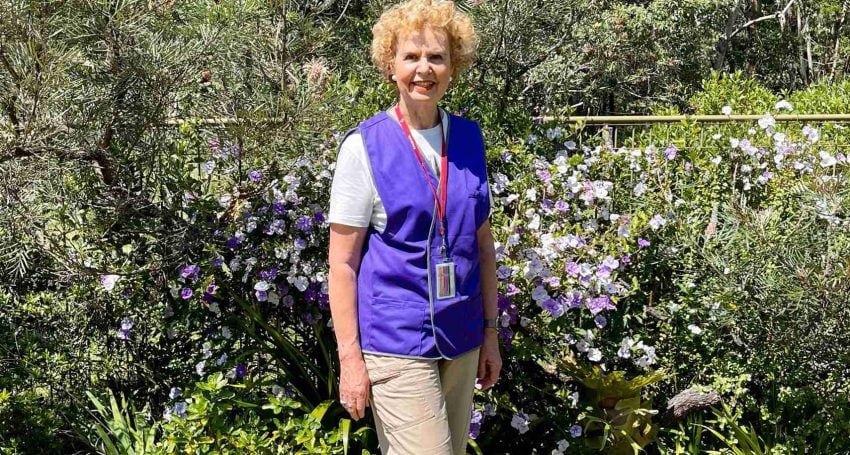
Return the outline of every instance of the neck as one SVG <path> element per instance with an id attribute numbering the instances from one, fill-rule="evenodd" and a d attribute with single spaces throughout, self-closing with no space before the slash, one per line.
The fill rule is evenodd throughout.
<path id="1" fill-rule="evenodd" d="M 407 123 L 414 129 L 428 129 L 437 126 L 440 119 L 438 117 L 438 109 L 436 105 L 428 103 L 423 105 L 416 103 L 409 103 L 405 102 L 404 98 L 401 98 L 398 104 Z"/>

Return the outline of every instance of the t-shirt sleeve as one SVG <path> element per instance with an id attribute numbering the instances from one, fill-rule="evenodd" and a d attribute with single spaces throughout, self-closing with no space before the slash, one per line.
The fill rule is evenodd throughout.
<path id="1" fill-rule="evenodd" d="M 367 159 L 365 149 L 360 134 L 355 131 L 346 137 L 340 147 L 331 188 L 330 204 L 328 222 L 357 227 L 368 227 L 372 218 L 373 204 L 376 192 L 372 175 Z"/>

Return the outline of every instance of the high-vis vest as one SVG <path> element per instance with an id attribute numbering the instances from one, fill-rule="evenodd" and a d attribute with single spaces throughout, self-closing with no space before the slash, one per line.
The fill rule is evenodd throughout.
<path id="1" fill-rule="evenodd" d="M 447 256 L 455 265 L 457 294 L 451 299 L 437 299 L 435 284 L 435 266 L 446 259 L 440 255 L 442 242 L 436 217 L 436 201 L 426 178 L 437 188 L 439 181 L 427 166 L 427 177 L 400 125 L 384 111 L 358 125 L 364 142 L 376 187 L 387 213 L 387 223 L 383 234 L 369 227 L 357 280 L 357 303 L 361 348 L 365 353 L 428 359 L 453 358 L 479 347 L 483 340 L 483 315 L 477 235 L 477 230 L 487 219 L 490 209 L 483 140 L 478 124 L 450 113 L 447 131 L 448 165 L 446 225 Z"/>

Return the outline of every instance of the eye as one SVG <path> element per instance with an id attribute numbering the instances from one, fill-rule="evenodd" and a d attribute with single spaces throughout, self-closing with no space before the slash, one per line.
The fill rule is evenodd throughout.
<path id="1" fill-rule="evenodd" d="M 416 60 L 417 58 L 418 57 L 414 54 L 411 54 L 409 53 L 404 55 L 404 60 Z"/>

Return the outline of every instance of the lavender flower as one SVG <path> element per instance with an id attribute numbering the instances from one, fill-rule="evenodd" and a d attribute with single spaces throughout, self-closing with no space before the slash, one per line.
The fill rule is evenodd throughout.
<path id="1" fill-rule="evenodd" d="M 188 288 L 183 288 L 180 293 L 180 295 L 183 300 L 187 300 L 191 298 L 194 294 L 192 289 Z"/>
<path id="2" fill-rule="evenodd" d="M 527 415 L 522 412 L 519 412 L 512 417 L 511 426 L 516 429 L 517 429 L 520 434 L 526 433 L 529 429 L 529 419 Z"/>
<path id="3" fill-rule="evenodd" d="M 187 409 L 187 403 L 186 401 L 182 401 L 177 403 L 176 403 L 174 407 L 174 414 L 181 418 L 185 418 Z"/>
<path id="4" fill-rule="evenodd" d="M 258 182 L 262 180 L 262 174 L 260 171 L 256 170 L 251 170 L 248 175 L 249 180 L 252 182 Z"/>
<path id="5" fill-rule="evenodd" d="M 616 308 L 611 301 L 610 297 L 606 295 L 601 296 L 590 300 L 586 304 L 589 311 L 595 316 L 602 311 L 607 310 L 615 310 Z"/>
<path id="6" fill-rule="evenodd" d="M 577 438 L 581 436 L 582 434 L 582 427 L 579 425 L 574 425 L 570 427 L 570 433 L 573 438 Z"/>
<path id="7" fill-rule="evenodd" d="M 130 332 L 134 324 L 130 319 L 122 319 L 121 326 L 118 332 L 118 338 L 122 340 L 130 340 Z"/>
<path id="8" fill-rule="evenodd" d="M 101 275 L 99 280 L 104 289 L 109 292 L 113 290 L 115 285 L 120 278 L 120 275 L 108 274 L 106 275 Z"/>
<path id="9" fill-rule="evenodd" d="M 198 279 L 200 269 L 199 265 L 191 264 L 183 267 L 181 270 L 180 274 L 182 278 L 187 279 L 191 281 L 194 281 Z"/>
<path id="10" fill-rule="evenodd" d="M 173 400 L 181 396 L 182 392 L 182 389 L 178 387 L 172 387 L 170 390 L 169 394 L 169 398 Z"/>

